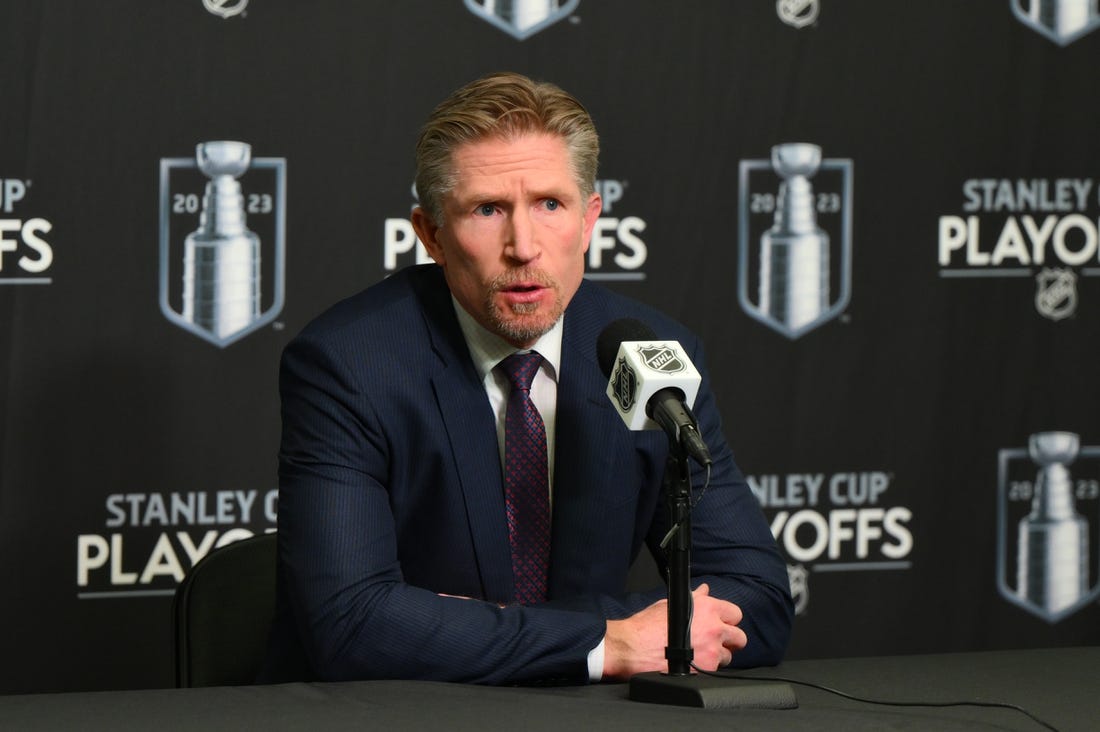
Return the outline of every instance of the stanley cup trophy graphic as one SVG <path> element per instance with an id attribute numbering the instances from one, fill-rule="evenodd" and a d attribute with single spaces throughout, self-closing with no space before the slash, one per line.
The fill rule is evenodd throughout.
<path id="1" fill-rule="evenodd" d="M 251 145 L 232 141 L 215 141 L 197 144 L 196 159 L 199 169 L 210 179 L 205 188 L 198 229 L 187 236 L 184 247 L 183 274 L 183 319 L 220 338 L 245 329 L 260 316 L 260 241 L 258 236 L 247 228 L 243 196 L 237 178 L 250 168 Z"/>
<path id="2" fill-rule="evenodd" d="M 810 181 L 821 164 L 821 147 L 803 142 L 773 146 L 771 160 L 773 169 L 784 180 L 780 185 L 772 227 L 761 235 L 759 306 L 764 315 L 783 324 L 792 331 L 818 319 L 829 306 L 829 238 L 827 233 L 818 227 L 814 205 L 814 193 Z"/>
<path id="3" fill-rule="evenodd" d="M 1055 615 L 1078 603 L 1088 590 L 1089 527 L 1084 517 L 1077 513 L 1074 501 L 1072 477 L 1067 467 L 1077 458 L 1079 450 L 1079 436 L 1069 432 L 1043 432 L 1032 435 L 1029 441 L 1029 456 L 1039 466 L 1030 512 L 1018 525 L 1017 594 L 1020 600 L 1040 608 L 1050 615 Z"/>
<path id="4" fill-rule="evenodd" d="M 466 0 L 466 6 L 470 11 L 517 38 L 522 40 L 569 15 L 578 6 L 579 0 Z"/>
<path id="5" fill-rule="evenodd" d="M 1025 16 L 1059 36 L 1066 36 L 1086 29 L 1097 13 L 1097 0 L 1017 0 L 1021 10 Z"/>
<path id="6" fill-rule="evenodd" d="M 1100 24 L 1100 0 L 1014 0 L 1013 11 L 1018 19 L 1061 45 L 1065 45 L 1089 32 Z"/>
<path id="7" fill-rule="evenodd" d="M 525 29 L 548 20 L 557 9 L 559 4 L 556 0 L 493 0 L 484 4 L 486 9 L 520 29 Z"/>

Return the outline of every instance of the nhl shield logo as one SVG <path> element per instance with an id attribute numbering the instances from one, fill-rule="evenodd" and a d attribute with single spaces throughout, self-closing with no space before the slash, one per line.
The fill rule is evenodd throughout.
<path id="1" fill-rule="evenodd" d="M 1003 598 L 1053 625 L 1100 598 L 1100 548 L 1098 544 L 1098 525 L 1100 521 L 1100 446 L 1080 446 L 1078 434 L 1068 432 L 1040 432 L 1030 436 L 1028 448 L 1003 449 L 999 451 L 997 508 L 997 586 Z"/>
<path id="2" fill-rule="evenodd" d="M 465 0 L 466 7 L 473 13 L 521 41 L 570 15 L 579 4 L 580 0 Z"/>
<path id="3" fill-rule="evenodd" d="M 1036 276 L 1036 289 L 1035 302 L 1037 311 L 1043 316 L 1056 321 L 1073 315 L 1077 308 L 1078 298 L 1076 285 L 1077 275 L 1071 270 L 1063 268 L 1053 268 L 1045 267 Z"/>
<path id="4" fill-rule="evenodd" d="M 820 11 L 819 0 L 776 0 L 777 15 L 783 22 L 796 28 L 802 28 L 812 24 L 816 21 Z"/>
<path id="5" fill-rule="evenodd" d="M 1065 46 L 1097 28 L 1100 23 L 1100 8 L 1095 0 L 1010 0 L 1013 12 L 1021 22 L 1061 46 Z"/>
<path id="6" fill-rule="evenodd" d="M 637 389 L 637 378 L 633 369 L 624 358 L 619 358 L 611 383 L 612 392 L 622 412 L 629 412 L 635 404 L 635 396 Z"/>
<path id="7" fill-rule="evenodd" d="M 647 367 L 655 371 L 666 374 L 673 374 L 684 370 L 685 366 L 675 349 L 662 345 L 639 347 L 638 351 Z"/>
<path id="8" fill-rule="evenodd" d="M 162 313 L 172 323 L 223 349 L 274 320 L 281 312 L 284 302 L 286 158 L 252 158 L 249 144 L 233 141 L 213 141 L 197 144 L 194 158 L 163 158 L 160 164 L 159 239 L 159 299 Z"/>
<path id="9" fill-rule="evenodd" d="M 203 4 L 207 11 L 224 19 L 243 14 L 248 4 L 248 0 L 203 0 Z"/>
<path id="10" fill-rule="evenodd" d="M 741 160 L 739 171 L 739 263 L 738 284 L 739 300 L 744 311 L 758 321 L 793 340 L 839 316 L 849 304 L 851 290 L 853 162 L 849 159 L 823 158 L 820 146 L 807 143 L 789 143 L 773 146 L 771 160 Z"/>

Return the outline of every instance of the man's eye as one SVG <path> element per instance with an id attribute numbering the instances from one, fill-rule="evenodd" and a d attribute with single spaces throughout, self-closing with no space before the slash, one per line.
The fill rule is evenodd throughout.
<path id="1" fill-rule="evenodd" d="M 548 210 L 553 211 L 558 209 L 560 205 L 560 202 L 554 199 L 547 199 L 545 202 L 545 206 Z"/>
<path id="2" fill-rule="evenodd" d="M 481 204 L 476 210 L 478 215 L 487 217 L 493 215 L 496 209 L 492 204 Z"/>

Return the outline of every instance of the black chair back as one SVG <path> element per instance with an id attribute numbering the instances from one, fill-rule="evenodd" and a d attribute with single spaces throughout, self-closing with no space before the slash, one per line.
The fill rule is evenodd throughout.
<path id="1" fill-rule="evenodd" d="M 247 538 L 213 550 L 193 567 L 177 588 L 173 604 L 173 617 L 177 687 L 193 687 L 250 684 L 254 682 L 264 657 L 275 605 L 276 533 L 271 533 Z"/>

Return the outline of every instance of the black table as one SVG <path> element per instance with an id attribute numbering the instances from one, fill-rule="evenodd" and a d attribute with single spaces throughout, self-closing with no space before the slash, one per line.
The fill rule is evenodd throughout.
<path id="1" fill-rule="evenodd" d="M 377 681 L 356 682 L 0 696 L 0 729 L 9 730 L 263 730 L 491 730 L 502 729 L 576 732 L 585 730 L 1040 730 L 1045 728 L 1016 710 L 968 707 L 890 707 L 852 701 L 795 684 L 799 707 L 791 710 L 681 708 L 629 701 L 626 684 L 604 684 L 581 687 L 501 688 L 428 682 Z M 866 658 L 793 661 L 776 668 L 744 672 L 744 676 L 780 676 L 829 686 L 858 696 L 884 700 L 939 702 L 959 701 L 1006 702 L 1021 706 L 1060 730 L 1100 730 L 1100 647 Z"/>

